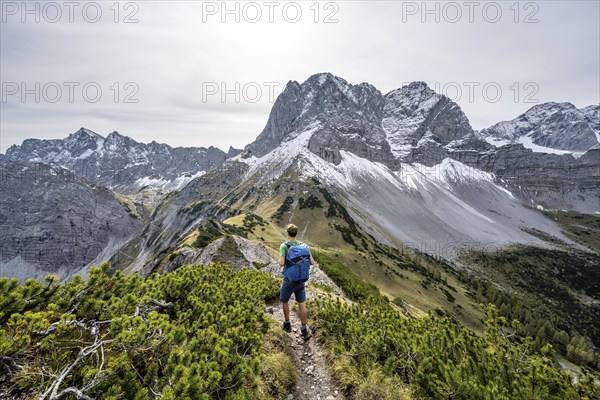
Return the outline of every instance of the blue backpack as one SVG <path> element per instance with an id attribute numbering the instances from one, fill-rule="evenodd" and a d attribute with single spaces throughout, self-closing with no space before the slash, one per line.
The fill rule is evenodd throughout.
<path id="1" fill-rule="evenodd" d="M 306 282 L 309 277 L 311 264 L 310 263 L 310 256 L 311 256 L 309 248 L 306 244 L 302 243 L 297 245 L 293 245 L 289 242 L 284 243 L 288 249 L 285 261 L 285 268 L 283 274 L 290 282 Z"/>

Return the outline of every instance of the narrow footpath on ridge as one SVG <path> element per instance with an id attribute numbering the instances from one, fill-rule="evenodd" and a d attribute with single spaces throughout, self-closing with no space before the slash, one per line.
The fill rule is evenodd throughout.
<path id="1" fill-rule="evenodd" d="M 307 341 L 302 338 L 300 331 L 300 323 L 297 311 L 292 309 L 291 314 L 292 331 L 288 333 L 290 348 L 290 355 L 296 369 L 297 375 L 297 381 L 294 389 L 288 396 L 288 400 L 298 399 L 307 400 L 344 400 L 345 397 L 340 389 L 336 384 L 327 367 L 325 350 L 321 348 L 320 344 L 316 341 L 314 336 Z M 284 319 L 281 303 L 277 302 L 273 302 L 267 305 L 270 314 L 282 326 Z M 309 294 L 309 288 L 307 288 L 307 297 Z M 293 306 L 293 299 L 289 304 Z"/>

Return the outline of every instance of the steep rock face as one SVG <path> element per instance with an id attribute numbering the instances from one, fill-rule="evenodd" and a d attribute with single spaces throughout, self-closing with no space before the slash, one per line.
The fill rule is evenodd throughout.
<path id="1" fill-rule="evenodd" d="M 579 110 L 572 103 L 557 103 L 551 102 L 534 106 L 523 114 L 512 120 L 500 122 L 480 132 L 492 143 L 502 144 L 511 143 L 522 143 L 527 147 L 535 149 L 534 145 L 546 148 L 547 152 L 552 152 L 552 149 L 567 152 L 585 152 L 600 142 L 600 120 L 598 113 L 600 106 L 594 105 Z"/>
<path id="2" fill-rule="evenodd" d="M 214 169 L 224 162 L 226 155 L 222 150 L 213 147 L 205 148 L 175 148 L 155 142 L 148 144 L 139 143 L 114 131 L 105 138 L 85 128 L 80 130 L 61 140 L 49 140 L 27 139 L 20 146 L 14 145 L 7 150 L 5 159 L 38 162 L 66 168 L 92 181 L 121 192 L 133 193 L 147 186 L 151 186 L 171 190 L 179 188 L 208 170 Z"/>
<path id="3" fill-rule="evenodd" d="M 382 163 L 392 168 L 398 168 L 400 161 L 417 161 L 431 164 L 439 161 L 447 156 L 442 146 L 474 133 L 468 120 L 458 105 L 445 96 L 437 94 L 422 82 L 416 82 L 391 92 L 384 96 L 370 84 L 351 85 L 341 78 L 326 73 L 311 76 L 305 83 L 290 82 L 275 103 L 266 126 L 256 140 L 245 148 L 244 157 L 261 157 L 305 131 L 313 130 L 307 148 L 322 158 L 335 164 L 341 161 L 340 150 L 350 151 L 358 156 Z"/>
<path id="4" fill-rule="evenodd" d="M 361 156 L 388 164 L 392 164 L 396 162 L 391 152 L 381 125 L 382 112 L 385 100 L 379 91 L 369 84 L 351 85 L 342 79 L 328 73 L 314 75 L 302 84 L 290 81 L 275 103 L 266 126 L 256 140 L 245 148 L 244 157 L 254 156 L 260 158 L 284 142 L 296 137 L 297 133 L 312 129 L 316 132 L 310 139 L 308 148 L 314 153 L 334 163 L 339 162 L 339 149 L 345 149 Z"/>
<path id="5" fill-rule="evenodd" d="M 520 144 L 509 144 L 501 147 L 495 151 L 479 153 L 457 150 L 452 153 L 452 157 L 466 164 L 478 169 L 491 172 L 512 192 L 528 203 L 541 203 L 550 208 L 566 209 L 589 213 L 600 212 L 600 146 L 594 147 L 578 158 L 568 155 L 560 155 L 534 152 L 524 147 Z"/>
<path id="6" fill-rule="evenodd" d="M 583 114 L 590 127 L 597 135 L 598 142 L 600 142 L 600 105 L 592 105 L 579 109 Z"/>
<path id="7" fill-rule="evenodd" d="M 88 267 L 109 259 L 129 238 L 142 228 L 142 222 L 126 205 L 118 201 L 110 190 L 96 185 L 63 168 L 36 163 L 12 161 L 0 161 L 0 222 L 2 226 L 0 245 L 0 275 L 25 279 L 31 277 L 42 278 L 47 274 L 57 274 L 63 279 L 84 271 Z"/>
<path id="8" fill-rule="evenodd" d="M 443 146 L 455 140 L 461 139 L 473 132 L 468 119 L 458 105 L 445 96 L 435 92 L 423 82 L 415 82 L 390 92 L 385 95 L 385 105 L 383 115 L 382 125 L 385 131 L 393 153 L 405 161 L 415 147 L 421 147 L 419 142 L 424 140 L 426 146 L 431 146 L 430 140 L 438 143 Z"/>

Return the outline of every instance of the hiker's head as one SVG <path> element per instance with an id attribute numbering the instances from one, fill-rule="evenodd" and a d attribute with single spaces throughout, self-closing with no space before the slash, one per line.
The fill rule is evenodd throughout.
<path id="1" fill-rule="evenodd" d="M 289 237 L 294 238 L 297 236 L 298 230 L 297 226 L 296 226 L 293 224 L 289 224 L 286 226 L 286 230 L 287 232 Z"/>

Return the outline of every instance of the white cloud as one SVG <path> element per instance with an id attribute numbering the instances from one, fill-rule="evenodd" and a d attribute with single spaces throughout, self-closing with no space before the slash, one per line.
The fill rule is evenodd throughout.
<path id="1" fill-rule="evenodd" d="M 293 9 L 284 1 L 275 10 L 273 24 L 267 20 L 268 9 L 264 2 L 257 2 L 264 16 L 258 23 L 234 22 L 234 15 L 226 15 L 227 23 L 221 23 L 221 15 L 203 15 L 202 10 L 222 2 L 120 2 L 119 22 L 114 24 L 113 2 L 102 3 L 103 17 L 95 24 L 87 22 L 76 11 L 74 24 L 67 21 L 65 13 L 59 23 L 35 22 L 29 14 L 23 24 L 20 15 L 3 15 L 0 44 L 1 81 L 32 84 L 79 82 L 73 103 L 66 101 L 66 92 L 58 103 L 35 102 L 31 94 L 22 102 L 17 94 L 0 103 L 0 151 L 29 137 L 63 137 L 83 126 L 104 134 L 116 130 L 144 142 L 155 140 L 173 145 L 241 147 L 253 140 L 265 125 L 272 103 L 268 97 L 268 81 L 279 92 L 288 80 L 303 81 L 314 73 L 329 71 L 353 83 L 370 82 L 384 93 L 412 80 L 422 80 L 457 100 L 476 130 L 516 116 L 535 104 L 525 102 L 527 94 L 535 101 L 569 101 L 580 107 L 598 102 L 600 58 L 598 2 L 551 1 L 519 3 L 519 23 L 514 23 L 514 2 L 480 2 L 471 24 L 464 2 L 456 2 L 463 16 L 456 24 L 447 21 L 455 16 L 450 2 L 427 2 L 429 9 L 438 6 L 440 23 L 434 22 L 435 14 L 423 14 L 422 2 L 355 1 L 319 3 L 319 23 L 314 23 L 314 2 L 299 3 L 303 13 L 298 23 L 287 22 L 281 12 L 286 4 L 291 17 Z M 224 84 L 230 91 L 237 83 L 248 90 L 237 103 L 232 93 L 221 99 L 220 93 L 203 98 L 203 89 Z M 89 82 L 96 82 L 104 92 L 97 104 L 86 101 L 79 89 Z M 491 97 L 498 86 L 503 92 L 498 102 L 487 101 L 482 87 L 487 84 Z M 229 2 L 227 7 L 248 11 L 247 18 L 255 16 L 247 2 Z M 501 5 L 502 15 L 498 23 L 487 22 L 493 11 L 493 3 Z M 139 23 L 126 24 L 121 21 L 132 10 Z M 324 18 L 333 12 L 338 23 L 323 23 Z M 522 23 L 527 14 L 539 20 L 535 23 Z M 139 103 L 123 103 L 127 93 Z M 262 88 L 262 96 L 255 102 L 256 93 L 250 89 Z M 139 9 L 123 8 L 134 3 Z M 127 81 L 136 84 L 125 89 Z M 469 100 L 469 87 L 475 88 Z M 115 103 L 115 91 L 121 95 Z"/>

